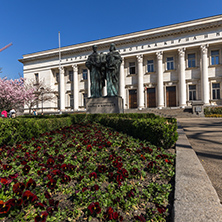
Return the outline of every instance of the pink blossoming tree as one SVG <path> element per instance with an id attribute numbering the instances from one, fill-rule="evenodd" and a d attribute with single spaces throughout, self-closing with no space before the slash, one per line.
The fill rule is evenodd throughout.
<path id="1" fill-rule="evenodd" d="M 0 77 L 0 110 L 9 110 L 13 108 L 17 108 L 25 106 L 24 105 L 25 101 L 34 99 L 35 97 L 34 90 L 33 88 L 29 89 L 25 88 L 24 83 L 24 78 L 21 78 L 13 80 L 9 80 L 6 78 L 1 79 Z"/>
<path id="2" fill-rule="evenodd" d="M 49 86 L 44 83 L 44 80 L 38 80 L 37 83 L 35 79 L 30 79 L 25 81 L 25 87 L 26 91 L 30 91 L 28 90 L 33 89 L 33 96 L 30 96 L 26 98 L 25 103 L 29 110 L 29 114 L 31 114 L 31 111 L 33 107 L 43 103 L 47 101 L 51 101 L 54 100 L 55 96 L 55 91 Z"/>

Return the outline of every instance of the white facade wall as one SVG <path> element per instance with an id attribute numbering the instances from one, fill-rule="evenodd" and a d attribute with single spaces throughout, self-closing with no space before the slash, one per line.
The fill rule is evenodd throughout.
<path id="1" fill-rule="evenodd" d="M 90 80 L 84 79 L 83 70 L 88 69 L 84 66 L 87 58 L 92 52 L 92 46 L 96 44 L 98 47 L 98 52 L 103 52 L 107 53 L 111 43 L 115 43 L 117 48 L 123 59 L 124 63 L 121 67 L 121 89 L 120 93 L 124 100 L 124 108 L 140 108 L 159 107 L 157 108 L 176 106 L 180 107 L 189 106 L 193 100 L 200 100 L 204 101 L 205 105 L 213 105 L 222 104 L 222 15 L 177 24 L 163 27 L 109 38 L 65 47 L 61 48 L 61 66 L 64 71 L 64 82 L 62 86 L 56 80 L 56 73 L 59 73 L 59 49 L 55 49 L 24 55 L 22 60 L 18 60 L 24 64 L 24 77 L 31 80 L 38 73 L 40 79 L 44 80 L 45 84 L 49 86 L 55 90 L 57 96 L 63 98 L 62 104 L 64 111 L 71 111 L 84 110 L 84 97 L 90 94 Z M 56 97 L 54 101 L 44 103 L 44 112 L 58 111 L 58 102 Z M 73 81 L 69 81 L 69 71 L 73 72 Z M 71 108 L 70 99 L 71 94 L 75 105 Z M 153 60 L 153 68 L 149 70 L 151 66 L 147 63 Z M 212 64 L 212 56 L 217 60 L 216 64 Z M 194 56 L 194 65 L 191 65 L 192 56 Z M 132 64 L 135 64 L 135 71 L 132 72 Z M 218 61 L 215 56 L 214 53 L 218 53 Z M 59 94 L 59 88 L 63 91 Z M 169 70 L 168 66 L 172 66 Z M 103 93 L 105 95 L 106 88 Z"/>

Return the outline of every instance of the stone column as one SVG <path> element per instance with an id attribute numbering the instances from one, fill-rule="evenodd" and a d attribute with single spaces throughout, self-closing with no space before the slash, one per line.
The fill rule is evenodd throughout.
<path id="1" fill-rule="evenodd" d="M 90 75 L 90 71 L 91 70 L 87 69 L 87 97 L 90 98 L 91 96 L 91 88 Z"/>
<path id="2" fill-rule="evenodd" d="M 209 105 L 209 89 L 208 72 L 208 58 L 207 54 L 208 50 L 208 45 L 202 45 L 201 48 L 201 57 L 202 61 L 201 72 L 201 82 L 202 96 L 202 100 L 204 103 L 204 105 Z"/>
<path id="3" fill-rule="evenodd" d="M 144 93 L 143 78 L 143 55 L 137 55 L 138 71 L 138 90 L 137 88 L 138 96 L 138 109 L 140 109 L 144 108 Z"/>
<path id="4" fill-rule="evenodd" d="M 64 72 L 64 67 L 60 67 L 59 74 L 59 88 L 60 86 L 59 95 L 60 107 L 60 111 L 64 111 L 65 109 L 65 89 L 64 76 L 65 70 Z"/>
<path id="5" fill-rule="evenodd" d="M 73 90 L 74 106 L 74 111 L 77 111 L 79 106 L 78 103 L 79 102 L 78 95 L 78 68 L 77 64 L 74 64 L 73 67 Z"/>
<path id="6" fill-rule="evenodd" d="M 119 86 L 119 96 L 122 97 L 123 101 L 123 109 L 125 106 L 125 104 L 124 106 L 126 97 L 125 92 L 125 80 L 124 65 L 124 58 L 122 58 L 122 62 L 120 67 L 120 71 Z"/>
<path id="7" fill-rule="evenodd" d="M 181 108 L 185 108 L 186 104 L 186 90 L 185 73 L 185 48 L 180 48 L 179 50 L 178 48 L 179 56 L 179 105 Z"/>
<path id="8" fill-rule="evenodd" d="M 156 53 L 157 57 L 157 106 L 159 109 L 163 109 L 161 108 L 164 107 L 164 101 L 163 84 L 163 66 L 162 68 L 163 53 L 164 52 L 160 51 Z"/>

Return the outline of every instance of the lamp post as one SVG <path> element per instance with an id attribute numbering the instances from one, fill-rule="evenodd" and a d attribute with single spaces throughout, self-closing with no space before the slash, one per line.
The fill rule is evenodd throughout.
<path id="1" fill-rule="evenodd" d="M 41 93 L 42 107 L 42 116 L 43 114 L 43 95 L 44 87 L 41 87 L 40 89 Z"/>

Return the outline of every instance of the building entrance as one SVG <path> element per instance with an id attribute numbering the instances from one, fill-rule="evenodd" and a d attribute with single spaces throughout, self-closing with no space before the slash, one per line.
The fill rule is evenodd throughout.
<path id="1" fill-rule="evenodd" d="M 166 87 L 166 97 L 167 107 L 175 107 L 176 105 L 176 86 L 172 86 L 170 87 Z"/>
<path id="2" fill-rule="evenodd" d="M 147 107 L 149 108 L 156 107 L 156 101 L 155 88 L 148 88 L 147 91 Z"/>
<path id="3" fill-rule="evenodd" d="M 137 90 L 129 90 L 129 108 L 137 108 Z"/>

